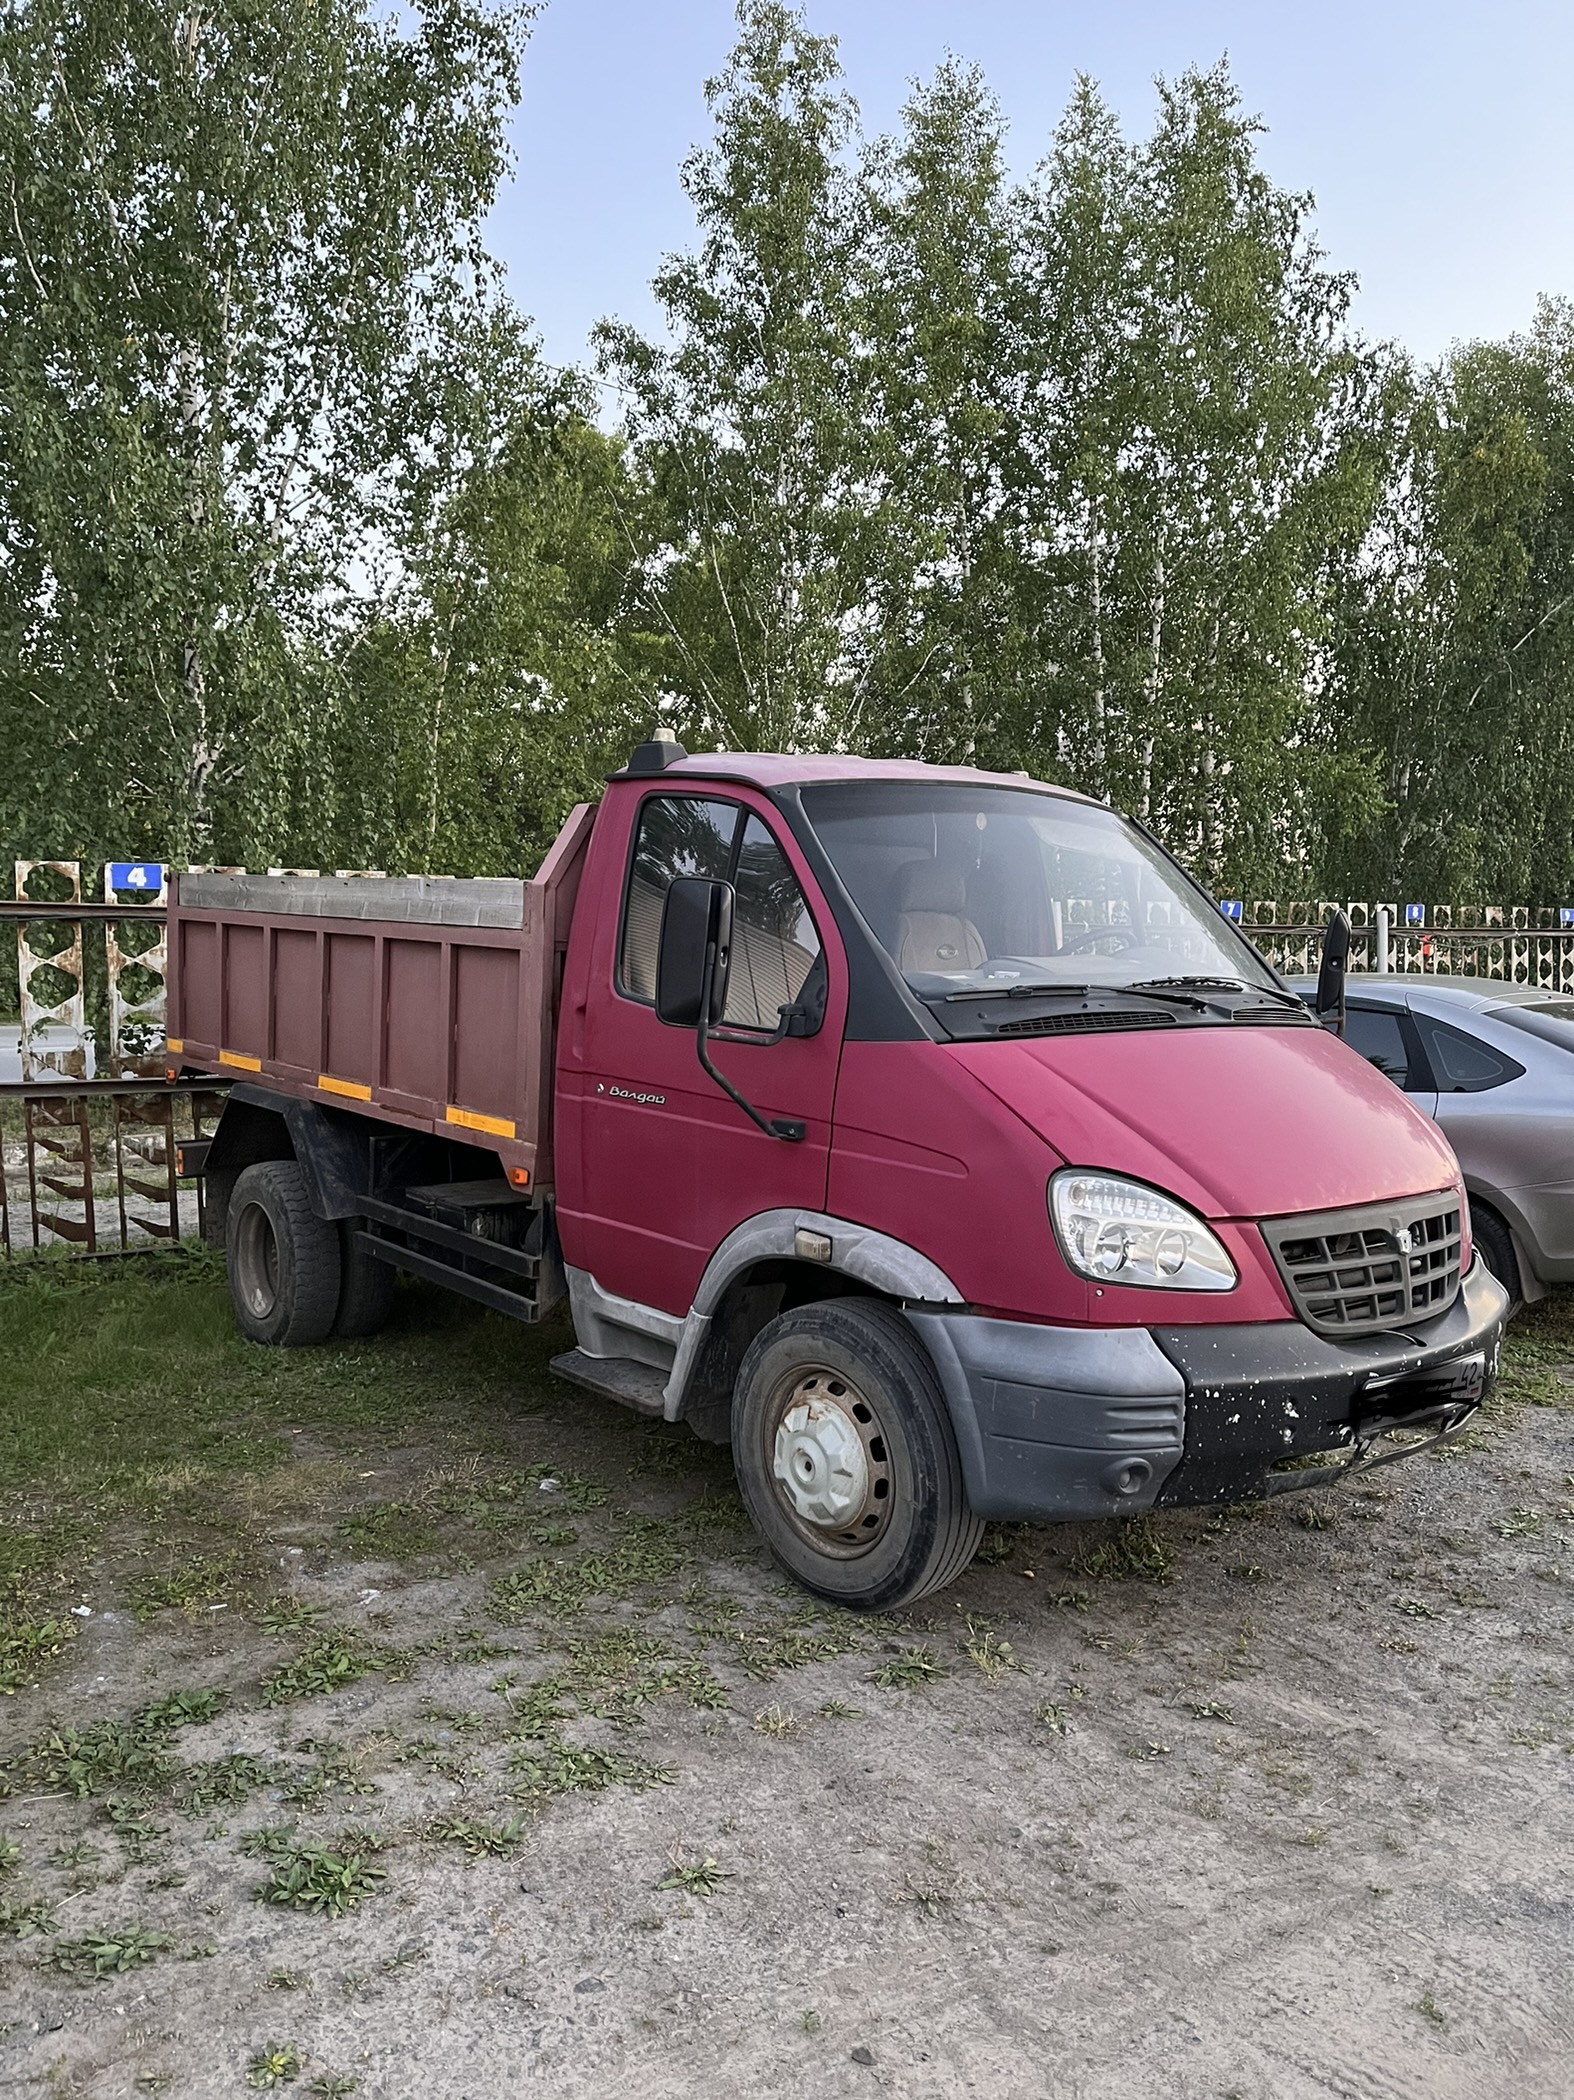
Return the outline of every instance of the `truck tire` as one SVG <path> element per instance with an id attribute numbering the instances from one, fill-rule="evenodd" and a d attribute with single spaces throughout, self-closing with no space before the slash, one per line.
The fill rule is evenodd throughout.
<path id="1" fill-rule="evenodd" d="M 1508 1293 L 1510 1302 L 1507 1316 L 1511 1318 L 1522 1309 L 1521 1277 L 1510 1230 L 1498 1213 L 1486 1205 L 1473 1203 L 1471 1207 L 1472 1238 L 1485 1266 Z"/>
<path id="2" fill-rule="evenodd" d="M 972 1559 L 984 1527 L 968 1506 L 955 1436 L 933 1365 L 899 1312 L 878 1300 L 839 1299 L 797 1308 L 773 1319 L 752 1342 L 741 1364 L 735 1391 L 732 1438 L 737 1479 L 751 1518 L 782 1567 L 812 1593 L 856 1610 L 878 1612 L 909 1604 L 955 1579 Z"/>
<path id="3" fill-rule="evenodd" d="M 365 1339 L 382 1331 L 391 1313 L 397 1286 L 397 1273 L 392 1266 L 375 1258 L 360 1246 L 357 1236 L 366 1222 L 357 1216 L 340 1222 L 341 1282 L 337 1313 L 330 1333 L 334 1339 Z"/>
<path id="4" fill-rule="evenodd" d="M 295 1347 L 320 1343 L 330 1334 L 339 1305 L 341 1277 L 340 1240 L 337 1225 L 319 1219 L 311 1208 L 301 1167 L 294 1161 L 265 1161 L 248 1166 L 237 1178 L 228 1208 L 227 1261 L 231 1296 L 238 1324 L 249 1338 L 264 1345 Z"/>

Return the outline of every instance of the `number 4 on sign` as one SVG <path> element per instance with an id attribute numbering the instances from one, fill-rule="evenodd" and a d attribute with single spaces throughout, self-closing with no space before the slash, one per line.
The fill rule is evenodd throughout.
<path id="1" fill-rule="evenodd" d="M 117 894 L 129 893 L 151 899 L 162 895 L 165 882 L 164 867 L 157 863 L 111 862 L 105 869 L 105 900 L 112 903 Z"/>

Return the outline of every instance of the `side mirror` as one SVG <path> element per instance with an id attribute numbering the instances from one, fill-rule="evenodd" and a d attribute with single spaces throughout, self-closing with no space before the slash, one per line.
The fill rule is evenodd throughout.
<path id="1" fill-rule="evenodd" d="M 658 1019 L 666 1025 L 688 1028 L 716 1025 L 726 1006 L 734 896 L 730 883 L 703 878 L 677 878 L 669 886 L 664 903 L 657 964 L 655 1003 Z M 704 1011 L 707 964 L 710 958 L 708 1011 Z"/>
<path id="2" fill-rule="evenodd" d="M 1315 1008 L 1318 1019 L 1334 1016 L 1339 1032 L 1343 1032 L 1345 1009 L 1345 978 L 1351 940 L 1351 928 L 1347 915 L 1340 909 L 1332 914 L 1326 926 L 1319 972 Z"/>

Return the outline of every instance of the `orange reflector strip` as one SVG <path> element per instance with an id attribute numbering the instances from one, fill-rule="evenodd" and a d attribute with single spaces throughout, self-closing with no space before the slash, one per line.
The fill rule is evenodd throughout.
<path id="1" fill-rule="evenodd" d="M 221 1049 L 218 1054 L 218 1062 L 222 1065 L 254 1073 L 260 1073 L 262 1069 L 262 1061 L 257 1058 Z"/>
<path id="2" fill-rule="evenodd" d="M 514 1186 L 523 1188 L 528 1186 L 530 1179 L 529 1170 L 519 1167 L 513 1167 L 508 1170 L 508 1179 Z"/>
<path id="3" fill-rule="evenodd" d="M 512 1120 L 489 1116 L 449 1105 L 446 1109 L 446 1120 L 449 1124 L 471 1129 L 490 1135 L 511 1139 L 516 1136 L 516 1126 Z"/>
<path id="4" fill-rule="evenodd" d="M 342 1079 L 323 1073 L 317 1083 L 319 1090 L 359 1101 L 370 1102 L 373 1093 L 370 1086 Z"/>
<path id="5" fill-rule="evenodd" d="M 178 1055 L 183 1053 L 184 1047 L 183 1039 L 169 1038 L 166 1046 L 169 1053 Z"/>

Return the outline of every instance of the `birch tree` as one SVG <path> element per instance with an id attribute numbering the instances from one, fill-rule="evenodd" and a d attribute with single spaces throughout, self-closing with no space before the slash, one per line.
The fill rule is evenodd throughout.
<path id="1" fill-rule="evenodd" d="M 253 6 L 154 8 L 139 0 L 19 0 L 0 26 L 0 434 L 0 727 L 8 753 L 5 831 L 18 850 L 168 852 L 203 859 L 310 852 L 330 831 L 327 757 L 335 690 L 329 664 L 453 467 L 444 415 L 495 297 L 477 233 L 503 167 L 503 134 L 528 10 L 496 10 L 485 0 L 423 0 L 397 21 L 356 0 L 260 0 Z"/>
<path id="2" fill-rule="evenodd" d="M 858 185 L 846 161 L 858 118 L 842 84 L 834 40 L 810 32 L 801 13 L 773 0 L 740 0 L 738 41 L 725 71 L 706 86 L 715 137 L 683 166 L 701 237 L 695 254 L 669 258 L 654 280 L 671 346 L 609 321 L 596 332 L 600 370 L 621 389 L 635 475 L 667 521 L 664 541 L 643 567 L 642 615 L 666 640 L 664 675 L 687 733 L 734 748 L 844 748 L 856 739 L 872 673 L 870 575 L 883 526 L 868 457 L 868 369 L 854 321 L 851 289 L 865 232 Z"/>

